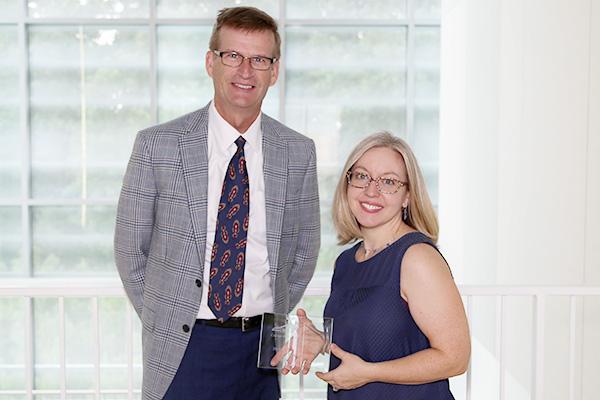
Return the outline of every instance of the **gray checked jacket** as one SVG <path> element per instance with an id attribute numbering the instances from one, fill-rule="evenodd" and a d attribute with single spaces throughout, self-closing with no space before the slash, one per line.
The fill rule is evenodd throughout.
<path id="1" fill-rule="evenodd" d="M 201 294 L 209 285 L 202 283 L 206 240 L 208 165 L 208 106 L 169 122 L 146 129 L 138 133 L 126 172 L 118 206 L 114 245 L 116 264 L 126 292 L 142 323 L 143 369 L 142 399 L 158 400 L 164 396 L 177 370 L 189 341 L 191 330 L 183 326 L 193 327 L 200 304 Z M 314 142 L 263 114 L 262 119 L 267 245 L 275 313 L 288 313 L 299 301 L 313 274 L 320 244 L 320 218 Z"/>

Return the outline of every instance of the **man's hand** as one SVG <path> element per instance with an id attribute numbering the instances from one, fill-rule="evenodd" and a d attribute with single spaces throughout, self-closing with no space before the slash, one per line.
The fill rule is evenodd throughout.
<path id="1" fill-rule="evenodd" d="M 287 358 L 281 371 L 284 376 L 288 373 L 297 374 L 301 372 L 306 375 L 310 369 L 311 364 L 318 355 L 326 351 L 326 341 L 323 333 L 318 330 L 307 316 L 305 311 L 299 307 L 297 313 L 299 324 L 296 336 L 291 338 L 275 355 L 271 361 L 271 366 L 277 366 L 287 355 Z"/>

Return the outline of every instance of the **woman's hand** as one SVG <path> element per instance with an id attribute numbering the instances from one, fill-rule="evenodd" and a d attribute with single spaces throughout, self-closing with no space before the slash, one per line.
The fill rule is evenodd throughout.
<path id="1" fill-rule="evenodd" d="M 326 373 L 316 372 L 317 377 L 331 385 L 334 391 L 341 390 L 355 389 L 370 382 L 369 371 L 369 363 L 365 361 L 358 356 L 345 351 L 335 344 L 330 344 L 331 354 L 335 356 L 341 360 L 341 364 L 335 369 Z"/>

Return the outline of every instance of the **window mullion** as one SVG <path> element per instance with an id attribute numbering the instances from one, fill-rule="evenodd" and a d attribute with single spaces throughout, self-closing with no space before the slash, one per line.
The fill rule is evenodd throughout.
<path id="1" fill-rule="evenodd" d="M 415 106 L 414 102 L 415 88 L 415 67 L 414 63 L 415 45 L 414 41 L 415 33 L 414 8 L 413 1 L 408 1 L 407 5 L 408 23 L 406 34 L 407 34 L 406 61 L 406 110 L 406 130 L 405 137 L 407 142 L 412 146 L 414 134 L 414 112 Z"/>
<path id="2" fill-rule="evenodd" d="M 286 94 L 286 67 L 287 61 L 285 57 L 286 51 L 286 22 L 287 24 L 286 15 L 286 7 L 285 0 L 279 0 L 279 31 L 281 39 L 281 50 L 279 70 L 279 76 L 278 80 L 279 84 L 279 119 L 282 123 L 286 124 L 286 106 L 285 102 Z"/>
<path id="3" fill-rule="evenodd" d="M 150 46 L 149 50 L 150 62 L 150 112 L 151 124 L 153 125 L 158 123 L 158 100 L 157 102 L 158 91 L 157 44 L 157 13 L 156 0 L 149 0 L 150 13 L 149 26 L 149 42 Z"/>
<path id="4" fill-rule="evenodd" d="M 18 43 L 20 54 L 19 70 L 20 92 L 20 112 L 21 154 L 21 192 L 22 252 L 22 263 L 25 267 L 25 276 L 33 277 L 32 254 L 31 212 L 28 203 L 31 198 L 31 141 L 30 137 L 29 102 L 30 85 L 29 78 L 29 61 L 27 31 L 26 17 L 27 11 L 27 0 L 22 0 L 18 20 Z"/>

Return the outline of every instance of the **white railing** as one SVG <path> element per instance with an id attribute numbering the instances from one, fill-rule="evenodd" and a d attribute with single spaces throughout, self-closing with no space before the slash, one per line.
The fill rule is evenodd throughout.
<path id="1" fill-rule="evenodd" d="M 134 379 L 134 369 L 139 370 L 141 366 L 134 356 L 134 347 L 139 340 L 139 332 L 134 332 L 134 325 L 139 323 L 131 307 L 126 307 L 126 314 L 127 381 L 127 388 L 117 389 L 101 388 L 101 369 L 116 366 L 101 364 L 101 355 L 99 317 L 99 299 L 110 297 L 124 298 L 125 294 L 119 279 L 4 279 L 0 284 L 0 300 L 19 298 L 24 301 L 24 315 L 22 315 L 25 331 L 22 338 L 25 351 L 23 365 L 0 365 L 0 369 L 24 368 L 25 376 L 24 388 L 5 390 L 0 385 L 0 395 L 24 395 L 28 400 L 37 395 L 50 394 L 59 395 L 61 399 L 66 399 L 67 394 L 85 394 L 99 400 L 101 394 L 124 394 L 129 399 L 140 398 L 140 391 Z M 581 299 L 591 296 L 600 296 L 600 287 L 566 286 L 459 286 L 470 320 L 473 306 L 481 298 L 495 298 L 495 312 L 496 318 L 494 340 L 496 344 L 495 355 L 498 374 L 498 400 L 505 400 L 505 381 L 506 369 L 504 364 L 506 327 L 504 321 L 506 299 L 529 298 L 532 302 L 532 334 L 530 339 L 533 352 L 531 359 L 531 400 L 544 400 L 545 330 L 545 318 L 547 311 L 547 300 L 553 296 L 567 297 L 569 301 L 568 323 L 569 329 L 569 372 L 568 383 L 569 400 L 576 400 L 581 383 L 576 373 L 578 356 L 583 350 L 578 316 L 581 312 Z M 65 298 L 85 298 L 91 301 L 91 322 L 93 363 L 82 367 L 94 369 L 93 389 L 79 390 L 67 389 L 67 368 L 75 366 L 67 363 L 65 353 Z M 47 368 L 58 368 L 58 389 L 38 389 L 34 387 L 34 370 L 45 367 L 34 361 L 33 300 L 37 298 L 55 298 L 58 305 L 58 334 L 59 358 L 58 365 L 46 365 Z M 304 387 L 304 380 L 300 378 L 298 388 L 286 394 L 286 399 L 296 395 L 301 399 L 314 396 L 325 398 L 324 391 Z M 324 297 L 328 294 L 327 283 L 316 281 L 306 291 L 305 298 Z M 463 379 L 464 390 L 456 399 L 473 400 L 472 390 L 474 383 L 470 367 Z"/>

